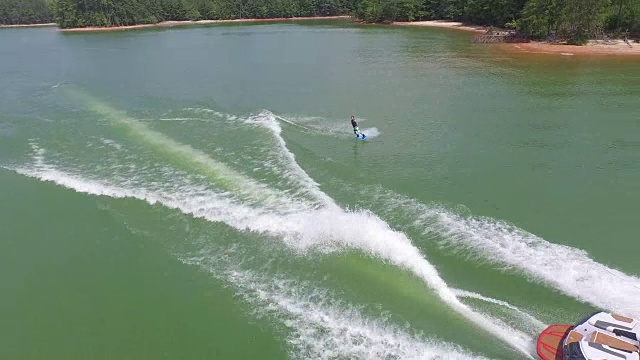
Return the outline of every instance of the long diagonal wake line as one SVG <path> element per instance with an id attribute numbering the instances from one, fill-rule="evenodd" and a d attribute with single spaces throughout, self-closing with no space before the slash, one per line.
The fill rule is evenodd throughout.
<path id="1" fill-rule="evenodd" d="M 640 278 L 628 275 L 599 263 L 590 258 L 586 252 L 572 247 L 550 243 L 541 238 L 505 223 L 486 218 L 463 219 L 449 212 L 440 212 L 436 217 L 436 224 L 429 230 L 442 236 L 441 245 L 453 247 L 459 250 L 467 249 L 491 261 L 500 263 L 519 270 L 536 281 L 549 285 L 578 300 L 612 311 L 634 317 L 640 317 L 640 307 L 637 302 L 640 297 Z"/>

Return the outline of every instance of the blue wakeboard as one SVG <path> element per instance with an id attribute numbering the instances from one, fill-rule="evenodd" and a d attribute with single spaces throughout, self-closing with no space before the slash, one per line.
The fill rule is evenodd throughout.
<path id="1" fill-rule="evenodd" d="M 365 140 L 369 138 L 365 135 L 367 134 L 362 134 L 361 136 L 355 135 L 354 136 L 355 138 L 361 140 Z"/>

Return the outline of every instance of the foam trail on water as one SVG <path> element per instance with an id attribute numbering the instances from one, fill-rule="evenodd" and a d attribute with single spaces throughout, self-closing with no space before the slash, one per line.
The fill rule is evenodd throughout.
<path id="1" fill-rule="evenodd" d="M 250 271 L 240 269 L 232 263 L 220 260 L 220 251 L 215 251 L 215 254 L 181 259 L 184 263 L 198 266 L 208 271 L 214 276 L 229 282 L 248 304 L 253 305 L 256 316 L 274 318 L 285 325 L 289 332 L 287 342 L 293 350 L 290 354 L 292 358 L 344 358 L 361 359 L 384 358 L 449 360 L 460 359 L 485 359 L 480 356 L 448 343 L 426 339 L 405 332 L 383 320 L 375 320 L 364 317 L 358 309 L 335 300 L 325 291 L 312 284 L 283 278 L 262 276 Z M 223 271 L 221 264 L 225 267 Z"/>
<path id="2" fill-rule="evenodd" d="M 235 115 L 222 113 L 218 111 L 212 109 L 202 108 L 185 108 L 183 110 L 198 114 L 204 114 L 218 118 L 223 119 L 226 121 L 231 122 L 237 120 L 237 116 Z"/>
<path id="3" fill-rule="evenodd" d="M 22 174 L 48 181 L 79 191 L 97 195 L 104 195 L 118 198 L 127 197 L 137 198 L 152 204 L 158 202 L 187 214 L 217 222 L 223 222 L 241 231 L 251 231 L 273 236 L 283 239 L 289 247 L 303 253 L 315 250 L 327 252 L 342 248 L 355 248 L 409 270 L 423 280 L 444 301 L 453 309 L 468 319 L 530 357 L 532 339 L 527 335 L 511 328 L 498 320 L 477 313 L 467 306 L 460 302 L 435 269 L 403 233 L 392 230 L 386 223 L 369 211 L 346 211 L 330 207 L 302 210 L 291 213 L 279 214 L 267 209 L 258 209 L 234 202 L 223 195 L 208 191 L 186 187 L 171 188 L 167 191 L 150 189 L 126 188 L 127 184 L 119 185 L 103 181 L 90 180 L 41 163 L 40 165 L 13 169 Z"/>
<path id="4" fill-rule="evenodd" d="M 54 169 L 53 167 L 49 168 L 32 169 L 26 168 L 16 168 L 4 167 L 9 170 L 13 170 L 22 175 L 39 179 L 43 181 L 48 181 L 60 185 L 77 192 L 100 196 L 107 196 L 113 198 L 134 198 L 146 201 L 152 205 L 160 202 L 161 198 L 150 192 L 143 190 L 132 190 L 124 189 L 112 186 L 95 181 L 88 180 L 81 177 Z"/>
<path id="5" fill-rule="evenodd" d="M 163 121 L 168 122 L 174 121 L 177 122 L 186 122 L 191 121 L 200 122 L 211 123 L 215 123 L 215 121 L 214 120 L 198 118 L 180 117 L 176 117 L 174 118 L 159 118 L 141 119 L 137 119 L 138 121 L 145 122 Z"/>
<path id="6" fill-rule="evenodd" d="M 285 159 L 287 165 L 291 172 L 291 177 L 304 186 L 318 199 L 326 206 L 335 210 L 339 209 L 338 205 L 328 196 L 319 189 L 319 184 L 312 179 L 298 164 L 295 160 L 295 156 L 286 146 L 285 140 L 281 136 L 282 130 L 274 115 L 268 111 L 263 111 L 257 115 L 246 119 L 245 122 L 251 124 L 257 124 L 271 131 L 277 142 L 281 156 Z"/>
<path id="7" fill-rule="evenodd" d="M 539 237 L 504 222 L 482 217 L 465 218 L 446 211 L 438 211 L 427 231 L 436 233 L 442 236 L 442 245 L 465 249 L 483 257 L 489 261 L 496 262 L 522 271 L 537 281 L 548 284 L 573 297 L 601 308 L 638 318 L 640 314 L 640 306 L 637 301 L 640 297 L 640 278 L 610 268 L 591 259 L 585 251 L 567 246 L 550 243 Z"/>
<path id="8" fill-rule="evenodd" d="M 301 125 L 284 117 L 280 116 L 275 116 L 277 119 L 286 123 L 303 129 L 308 131 L 311 130 L 311 129 L 303 125 Z"/>
<path id="9" fill-rule="evenodd" d="M 495 299 L 488 297 L 482 295 L 477 293 L 458 289 L 452 289 L 454 293 L 457 297 L 477 299 L 507 308 L 517 313 L 519 317 L 532 325 L 537 331 L 541 331 L 545 329 L 548 325 L 516 307 L 504 301 Z"/>

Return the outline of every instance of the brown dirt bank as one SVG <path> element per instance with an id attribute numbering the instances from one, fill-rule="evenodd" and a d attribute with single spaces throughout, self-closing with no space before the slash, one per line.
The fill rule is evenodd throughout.
<path id="1" fill-rule="evenodd" d="M 564 56 L 583 55 L 612 55 L 616 56 L 625 55 L 635 56 L 640 55 L 640 44 L 630 42 L 631 46 L 620 40 L 614 40 L 606 42 L 592 40 L 586 45 L 580 46 L 533 41 L 526 43 L 514 43 L 500 44 L 505 50 L 523 53 L 544 54 Z M 465 25 L 459 22 L 444 21 L 436 20 L 434 21 L 400 22 L 393 23 L 393 25 L 402 26 L 421 26 L 454 29 L 478 33 L 485 33 L 489 27 L 481 26 Z M 494 28 L 495 31 L 505 31 L 507 30 Z"/>

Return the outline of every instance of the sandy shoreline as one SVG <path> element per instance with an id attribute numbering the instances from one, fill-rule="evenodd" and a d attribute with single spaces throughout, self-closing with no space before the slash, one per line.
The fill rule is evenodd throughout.
<path id="1" fill-rule="evenodd" d="M 26 24 L 8 25 L 0 24 L 0 28 L 13 28 L 32 27 L 48 27 L 57 26 L 57 24 L 55 23 L 44 23 L 42 24 Z"/>
<path id="2" fill-rule="evenodd" d="M 218 20 L 179 21 L 166 21 L 154 24 L 144 24 L 125 26 L 101 27 L 70 28 L 68 29 L 57 29 L 61 32 L 90 32 L 113 31 L 137 29 L 160 27 L 171 27 L 197 25 L 231 23 L 269 22 L 282 21 L 313 20 L 342 19 L 350 18 L 347 16 L 329 16 L 327 17 L 304 17 L 282 18 L 254 19 L 240 19 Z"/>
<path id="3" fill-rule="evenodd" d="M 587 45 L 581 46 L 558 44 L 553 44 L 545 42 L 533 41 L 526 43 L 505 43 L 499 44 L 508 51 L 524 53 L 558 55 L 562 56 L 585 55 L 610 55 L 635 56 L 640 55 L 640 44 L 631 42 L 631 47 L 621 40 L 613 40 L 606 43 L 599 41 L 591 40 Z M 489 27 L 481 26 L 473 26 L 465 25 L 459 22 L 443 21 L 435 20 L 437 21 L 423 21 L 403 23 L 398 21 L 392 25 L 405 26 L 420 26 L 446 28 L 478 33 L 485 33 Z M 506 31 L 505 29 L 493 29 L 497 31 Z"/>
<path id="4" fill-rule="evenodd" d="M 440 20 L 432 20 L 428 21 L 402 22 L 395 22 L 391 25 L 400 26 L 414 26 L 435 27 L 453 29 L 471 32 L 483 33 L 487 31 L 488 27 L 482 26 L 464 25 L 463 23 L 450 21 Z"/>
<path id="5" fill-rule="evenodd" d="M 564 56 L 583 55 L 593 55 L 636 56 L 640 55 L 640 44 L 631 42 L 631 47 L 621 40 L 614 40 L 606 43 L 592 40 L 587 45 L 581 46 L 558 44 L 553 44 L 545 42 L 533 41 L 526 43 L 503 43 L 498 45 L 503 47 L 506 51 L 518 53 L 544 54 Z M 196 25 L 234 23 L 271 22 L 286 21 L 340 19 L 349 19 L 351 16 L 328 16 L 324 17 L 301 17 L 285 18 L 251 19 L 210 20 L 188 21 L 167 21 L 154 24 L 143 24 L 127 26 L 99 27 L 93 27 L 62 29 L 57 30 L 61 32 L 93 32 L 114 31 L 151 28 L 163 28 Z M 395 22 L 390 25 L 395 26 L 436 27 L 471 32 L 479 34 L 487 32 L 488 27 L 484 26 L 465 25 L 464 23 L 442 20 L 430 20 L 432 21 Z M 55 22 L 45 24 L 0 25 L 1 28 L 35 27 L 56 26 Z M 494 28 L 498 32 L 507 30 Z"/>
<path id="6" fill-rule="evenodd" d="M 607 43 L 599 42 L 591 40 L 587 45 L 582 46 L 578 46 L 558 44 L 553 44 L 542 42 L 519 43 L 511 44 L 504 44 L 508 50 L 522 53 L 541 54 L 549 54 L 565 56 L 583 55 L 606 56 L 640 56 L 640 44 L 635 43 L 631 43 L 631 47 L 621 40 L 613 41 Z"/>

